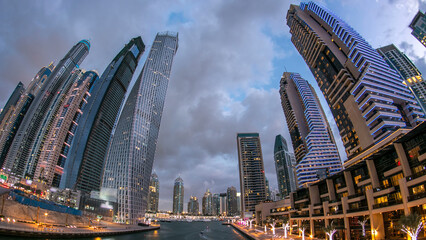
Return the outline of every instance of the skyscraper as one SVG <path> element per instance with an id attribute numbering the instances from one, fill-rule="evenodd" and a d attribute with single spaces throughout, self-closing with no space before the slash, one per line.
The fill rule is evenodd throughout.
<path id="1" fill-rule="evenodd" d="M 83 72 L 78 70 L 75 73 L 77 80 L 65 95 L 65 97 L 51 127 L 46 134 L 46 144 L 44 144 L 41 150 L 39 159 L 34 176 L 34 180 L 43 182 L 49 186 L 59 187 L 59 185 L 69 148 L 75 132 L 78 127 L 78 118 L 81 117 L 82 109 L 85 105 L 90 95 L 89 90 L 94 82 L 98 79 L 98 74 L 94 71 Z"/>
<path id="2" fill-rule="evenodd" d="M 43 139 L 45 130 L 53 120 L 54 116 L 54 112 L 58 109 L 60 100 L 71 84 L 72 78 L 70 78 L 73 71 L 78 68 L 81 63 L 89 53 L 90 45 L 89 40 L 82 40 L 72 47 L 72 48 L 58 64 L 42 86 L 39 94 L 35 97 L 16 134 L 11 147 L 8 152 L 6 162 L 7 166 L 12 172 L 18 176 L 32 178 L 37 164 L 36 152 L 40 143 Z"/>
<path id="3" fill-rule="evenodd" d="M 219 208 L 219 212 L 221 216 L 225 216 L 229 215 L 226 213 L 228 212 L 227 205 L 227 193 L 220 193 L 219 196 L 219 203 L 220 201 Z"/>
<path id="4" fill-rule="evenodd" d="M 213 213 L 213 198 L 211 193 L 208 188 L 204 195 L 202 201 L 202 214 L 205 216 L 211 216 Z"/>
<path id="5" fill-rule="evenodd" d="M 296 190 L 296 180 L 294 174 L 294 170 L 296 166 L 296 163 L 292 161 L 292 154 L 288 150 L 287 144 L 285 139 L 281 135 L 277 135 L 275 139 L 274 151 L 274 155 L 275 165 L 277 177 L 277 181 L 281 198 L 288 196 L 292 192 Z"/>
<path id="6" fill-rule="evenodd" d="M 234 216 L 238 215 L 238 211 L 237 196 L 237 191 L 235 187 L 231 186 L 232 187 L 228 187 L 227 192 L 227 215 L 230 216 Z"/>
<path id="7" fill-rule="evenodd" d="M 426 114 L 426 82 L 423 78 L 421 73 L 408 57 L 392 44 L 378 49 L 377 50 L 379 53 L 393 69 L 397 71 L 403 80 L 403 82 L 411 91 L 422 109 L 423 113 Z"/>
<path id="8" fill-rule="evenodd" d="M 48 67 L 44 67 L 37 73 L 28 86 L 25 91 L 21 96 L 8 120 L 3 122 L 1 130 L 2 132 L 0 138 L 0 166 L 2 166 L 9 171 L 13 164 L 13 161 L 10 161 L 7 165 L 5 161 L 10 148 L 24 118 L 30 109 L 31 105 L 40 92 L 42 87 L 54 69 L 54 65 L 51 63 Z M 16 146 L 20 144 L 20 142 L 14 142 Z"/>
<path id="9" fill-rule="evenodd" d="M 155 213 L 158 212 L 159 196 L 159 183 L 158 176 L 154 172 L 151 176 L 150 184 L 149 188 L 148 199 L 148 211 L 151 212 Z"/>
<path id="10" fill-rule="evenodd" d="M 213 193 L 212 200 L 212 214 L 213 216 L 217 216 L 221 214 L 220 209 L 220 194 L 215 193 L 214 195 Z"/>
<path id="11" fill-rule="evenodd" d="M 184 185 L 183 181 L 181 177 L 178 177 L 175 181 L 174 185 L 173 198 L 173 214 L 177 215 L 182 213 L 183 211 L 184 192 Z"/>
<path id="12" fill-rule="evenodd" d="M 167 32 L 165 33 L 158 33 L 153 43 L 148 57 L 142 71 L 132 89 L 122 111 L 114 134 L 112 138 L 105 164 L 105 170 L 102 187 L 109 188 L 114 188 L 118 190 L 118 201 L 119 209 L 126 211 L 130 211 L 127 216 L 131 219 L 142 218 L 147 208 L 147 199 L 149 184 L 149 178 L 151 174 L 161 120 L 173 59 L 178 47 L 178 35 Z M 126 176 L 120 173 L 127 172 Z M 133 186 L 128 188 L 123 186 Z"/>
<path id="13" fill-rule="evenodd" d="M 59 187 L 64 188 L 71 188 L 88 192 L 93 190 L 100 191 L 101 179 L 104 167 L 104 161 L 108 146 L 110 136 L 122 102 L 139 60 L 144 51 L 145 47 L 140 36 L 132 39 L 116 56 L 108 66 L 98 81 L 93 86 L 92 92 L 87 104 L 83 110 L 88 114 L 83 114 L 78 123 L 79 127 L 74 135 L 74 139 L 70 148 Z M 122 176 L 127 176 L 127 174 L 122 174 Z M 137 187 L 132 184 L 132 188 Z M 117 186 L 116 189 L 122 186 Z M 123 211 L 119 210 L 120 214 Z"/>
<path id="14" fill-rule="evenodd" d="M 19 82 L 17 86 L 15 88 L 13 92 L 6 103 L 3 109 L 1 110 L 0 115 L 0 124 L 2 124 L 2 122 L 4 119 L 6 114 L 10 113 L 12 110 L 11 108 L 17 104 L 22 94 L 24 93 L 25 89 L 25 88 L 22 82 Z"/>
<path id="15" fill-rule="evenodd" d="M 412 30 L 413 30 L 411 34 L 426 47 L 426 18 L 425 14 L 420 11 L 418 11 L 418 12 L 413 19 L 409 26 Z"/>
<path id="16" fill-rule="evenodd" d="M 262 152 L 261 147 L 260 138 L 258 133 L 237 133 L 237 140 L 239 164 L 241 196 L 241 217 L 252 217 L 255 211 L 255 205 L 265 200 L 266 200 L 266 188 L 264 168 Z"/>
<path id="17" fill-rule="evenodd" d="M 290 28 L 291 40 L 296 48 L 304 59 L 314 76 L 329 105 L 340 133 L 347 154 L 349 159 L 376 143 L 382 140 L 399 128 L 412 127 L 424 121 L 423 114 L 409 89 L 403 83 L 399 76 L 360 35 L 339 17 L 327 9 L 313 2 L 299 4 L 301 6 L 291 5 L 287 15 L 287 23 Z"/>
<path id="18" fill-rule="evenodd" d="M 199 203 L 197 197 L 193 196 L 191 196 L 189 202 L 188 201 L 188 206 L 187 210 L 188 214 L 195 216 L 199 214 Z"/>
<path id="19" fill-rule="evenodd" d="M 329 126 L 314 90 L 310 84 L 297 73 L 293 73 L 285 72 L 282 77 L 280 85 L 280 92 L 282 104 L 288 127 L 293 144 L 297 162 L 296 169 L 297 181 L 299 188 L 306 184 L 318 180 L 324 171 L 333 174 L 341 170 L 341 161 Z"/>

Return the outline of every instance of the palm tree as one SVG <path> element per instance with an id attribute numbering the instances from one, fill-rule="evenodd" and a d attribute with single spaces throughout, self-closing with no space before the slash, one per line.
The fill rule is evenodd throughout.
<path id="1" fill-rule="evenodd" d="M 414 213 L 407 216 L 403 215 L 399 220 L 400 230 L 406 233 L 410 236 L 412 240 L 417 240 L 417 237 L 421 230 L 423 226 L 423 223 L 420 216 L 418 214 Z"/>
<path id="2" fill-rule="evenodd" d="M 337 230 L 333 224 L 333 220 L 328 226 L 323 228 L 323 229 L 326 234 L 327 235 L 329 236 L 329 240 L 333 240 L 333 236 L 337 231 Z"/>

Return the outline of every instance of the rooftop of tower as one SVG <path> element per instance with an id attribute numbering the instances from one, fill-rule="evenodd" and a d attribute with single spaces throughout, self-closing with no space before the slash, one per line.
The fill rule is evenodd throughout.
<path id="1" fill-rule="evenodd" d="M 86 39 L 81 40 L 79 43 L 81 43 L 85 44 L 88 48 L 89 51 L 90 49 L 90 41 Z"/>

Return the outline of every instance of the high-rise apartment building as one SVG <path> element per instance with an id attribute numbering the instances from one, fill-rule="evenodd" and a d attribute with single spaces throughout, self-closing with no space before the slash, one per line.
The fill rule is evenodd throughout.
<path id="1" fill-rule="evenodd" d="M 288 151 L 288 147 L 285 139 L 281 135 L 277 135 L 275 139 L 274 150 L 274 155 L 275 165 L 277 177 L 277 181 L 281 198 L 288 196 L 292 192 L 296 190 L 296 181 L 294 173 L 296 168 L 296 162 L 291 160 L 293 160 L 292 156 L 293 154 Z"/>
<path id="2" fill-rule="evenodd" d="M 17 133 L 25 116 L 30 109 L 30 107 L 34 100 L 39 94 L 42 87 L 54 69 L 54 65 L 52 63 L 47 67 L 43 67 L 36 75 L 32 80 L 22 95 L 14 108 L 13 112 L 9 115 L 7 120 L 3 121 L 1 128 L 0 143 L 0 166 L 4 167 L 7 171 L 11 171 L 10 166 L 11 168 L 13 164 L 12 160 L 8 165 L 5 161 L 10 148 Z M 14 142 L 16 146 L 20 144 L 19 142 Z"/>
<path id="3" fill-rule="evenodd" d="M 221 214 L 220 209 L 220 194 L 216 194 L 218 193 L 214 194 L 213 193 L 212 200 L 212 214 L 213 216 L 217 216 Z"/>
<path id="4" fill-rule="evenodd" d="M 237 133 L 237 142 L 239 163 L 241 198 L 241 217 L 252 217 L 255 211 L 255 205 L 265 200 L 266 200 L 266 186 L 264 168 L 262 152 L 261 147 L 260 138 L 258 133 Z"/>
<path id="5" fill-rule="evenodd" d="M 194 216 L 199 215 L 199 203 L 197 197 L 193 196 L 191 196 L 189 200 L 188 205 L 187 211 L 189 215 L 193 215 Z"/>
<path id="6" fill-rule="evenodd" d="M 213 197 L 208 188 L 204 195 L 202 201 L 202 214 L 205 216 L 209 216 L 213 215 Z"/>
<path id="7" fill-rule="evenodd" d="M 413 19 L 409 26 L 412 30 L 413 30 L 411 34 L 426 47 L 426 18 L 425 14 L 420 11 L 418 11 L 418 12 Z"/>
<path id="8" fill-rule="evenodd" d="M 84 109 L 87 114 L 83 114 L 79 120 L 78 127 L 68 154 L 60 185 L 61 188 L 71 188 L 88 192 L 94 190 L 98 191 L 100 190 L 105 158 L 107 151 L 110 137 L 122 102 L 139 60 L 144 51 L 145 46 L 140 36 L 132 39 L 115 57 L 107 67 L 98 81 L 92 86 L 91 95 Z M 126 214 L 123 209 L 119 209 L 119 220 L 123 219 Z M 118 186 L 108 186 L 117 189 L 124 186 L 120 186 L 116 181 L 112 181 Z M 131 188 L 143 188 L 133 184 Z M 131 174 L 121 174 L 124 177 Z"/>
<path id="9" fill-rule="evenodd" d="M 298 186 L 301 187 L 305 184 L 319 180 L 324 175 L 323 173 L 333 174 L 341 170 L 341 160 L 325 115 L 313 88 L 310 84 L 297 73 L 293 73 L 285 72 L 281 78 L 280 89 L 281 100 L 288 127 L 292 141 L 296 158 L 296 174 Z"/>
<path id="10" fill-rule="evenodd" d="M 174 185 L 173 198 L 173 214 L 178 215 L 178 214 L 182 214 L 183 210 L 184 192 L 184 185 L 183 181 L 181 177 L 178 177 L 175 181 Z"/>
<path id="11" fill-rule="evenodd" d="M 152 170 L 163 109 L 173 61 L 175 55 L 178 47 L 178 35 L 167 32 L 165 33 L 158 33 L 153 43 L 149 54 L 142 71 L 132 89 L 128 97 L 123 110 L 118 121 L 116 129 L 111 141 L 106 159 L 102 187 L 109 188 L 115 188 L 118 192 L 118 201 L 119 209 L 130 212 L 124 214 L 131 219 L 142 218 L 147 208 L 147 198 L 149 186 L 149 179 Z M 129 173 L 124 175 L 121 172 Z"/>
<path id="12" fill-rule="evenodd" d="M 404 83 L 411 91 L 416 99 L 422 110 L 425 115 L 426 113 L 426 82 L 423 78 L 421 73 L 408 57 L 392 44 L 387 46 L 376 49 L 379 53 L 393 69 L 397 71 L 402 78 Z"/>
<path id="13" fill-rule="evenodd" d="M 13 107 L 17 104 L 22 94 L 24 93 L 25 89 L 25 88 L 22 82 L 19 82 L 12 93 L 8 100 L 3 108 L 0 113 L 0 123 L 1 125 L 6 115 L 10 115 L 11 114 L 9 113 L 13 111 Z"/>
<path id="14" fill-rule="evenodd" d="M 359 34 L 344 21 L 332 12 L 314 2 L 300 3 L 300 7 L 292 4 L 287 14 L 287 24 L 290 28 L 291 40 L 309 67 L 328 103 L 337 125 L 347 154 L 349 159 L 393 133 L 400 128 L 411 128 L 424 121 L 423 114 L 409 89 L 403 84 L 401 78 Z M 298 157 L 295 150 L 296 160 Z"/>
<path id="15" fill-rule="evenodd" d="M 32 178 L 38 161 L 37 154 L 44 139 L 46 131 L 50 126 L 60 105 L 61 99 L 63 99 L 64 94 L 72 84 L 75 79 L 72 75 L 73 71 L 78 68 L 81 63 L 89 53 L 90 45 L 89 40 L 82 40 L 73 47 L 58 64 L 42 86 L 39 94 L 35 97 L 18 130 L 15 136 L 11 147 L 7 155 L 6 168 L 11 169 L 11 172 L 18 176 L 23 177 Z"/>
<path id="16" fill-rule="evenodd" d="M 228 212 L 227 207 L 227 193 L 220 193 L 219 196 L 219 212 L 221 216 L 225 216 L 229 215 L 226 213 Z"/>
<path id="17" fill-rule="evenodd" d="M 153 173 L 151 176 L 150 184 L 149 188 L 148 197 L 148 207 L 147 211 L 154 213 L 156 213 L 158 212 L 159 200 L 159 182 L 158 177 L 156 173 Z"/>
<path id="18" fill-rule="evenodd" d="M 98 74 L 94 71 L 89 71 L 85 72 L 78 70 L 74 73 L 77 80 L 65 95 L 65 98 L 61 105 L 53 122 L 52 126 L 48 131 L 45 137 L 45 144 L 43 144 L 34 176 L 34 180 L 43 182 L 48 186 L 59 187 L 60 180 L 63 172 L 68 152 L 78 125 L 77 123 L 82 114 L 82 110 L 90 96 L 90 88 L 98 79 Z"/>
<path id="19" fill-rule="evenodd" d="M 237 191 L 235 187 L 231 186 L 232 187 L 228 187 L 227 192 L 227 215 L 230 216 L 234 216 L 238 215 L 238 210 L 237 195 Z"/>

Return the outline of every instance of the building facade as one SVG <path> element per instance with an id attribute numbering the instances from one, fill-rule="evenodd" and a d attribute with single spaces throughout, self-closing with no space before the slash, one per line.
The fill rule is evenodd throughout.
<path id="1" fill-rule="evenodd" d="M 292 153 L 289 152 L 286 141 L 281 135 L 277 135 L 275 139 L 274 150 L 274 154 L 275 166 L 277 177 L 277 181 L 279 189 L 279 193 L 281 198 L 288 196 L 291 192 L 296 190 L 296 180 L 295 176 L 296 162 L 293 162 Z"/>
<path id="2" fill-rule="evenodd" d="M 78 126 L 77 122 L 82 113 L 82 109 L 85 105 L 90 95 L 89 91 L 91 87 L 98 79 L 98 74 L 94 71 L 89 71 L 85 72 L 79 71 L 75 71 L 75 76 L 77 80 L 66 94 L 64 99 L 53 122 L 52 126 L 46 135 L 46 143 L 41 150 L 38 162 L 34 176 L 34 180 L 42 182 L 48 186 L 59 187 L 60 180 L 62 175 L 66 160 L 67 155 L 75 133 Z"/>
<path id="3" fill-rule="evenodd" d="M 197 197 L 193 196 L 191 196 L 189 200 L 188 205 L 187 211 L 189 215 L 191 215 L 195 216 L 199 215 L 199 203 Z"/>
<path id="4" fill-rule="evenodd" d="M 220 206 L 220 194 L 216 193 L 214 195 L 213 193 L 212 200 L 212 214 L 213 216 L 217 216 L 221 215 Z"/>
<path id="5" fill-rule="evenodd" d="M 210 192 L 208 188 L 204 195 L 202 201 L 202 212 L 203 216 L 212 216 L 213 214 L 213 197 L 211 192 Z"/>
<path id="6" fill-rule="evenodd" d="M 426 82 L 423 78 L 421 73 L 408 57 L 392 44 L 387 46 L 383 47 L 377 49 L 378 52 L 386 61 L 393 69 L 397 71 L 403 80 L 403 82 L 411 91 L 416 99 L 422 110 L 425 115 L 426 113 Z"/>
<path id="7" fill-rule="evenodd" d="M 237 143 L 238 151 L 241 197 L 241 218 L 252 217 L 255 209 L 255 205 L 266 200 L 266 185 L 262 152 L 261 147 L 260 138 L 258 133 L 237 133 Z"/>
<path id="8" fill-rule="evenodd" d="M 119 208 L 129 212 L 127 216 L 131 219 L 142 218 L 147 210 L 147 201 L 150 179 L 156 148 L 165 98 L 174 57 L 178 47 L 178 35 L 167 32 L 165 33 L 158 33 L 153 43 L 149 54 L 144 66 L 131 91 L 124 106 L 123 110 L 118 121 L 117 126 L 111 141 L 106 159 L 102 187 L 109 188 L 116 188 L 118 191 L 118 200 Z M 124 175 L 121 172 L 129 173 Z"/>
<path id="9" fill-rule="evenodd" d="M 78 68 L 81 63 L 89 53 L 90 45 L 89 40 L 82 40 L 75 45 L 71 49 L 58 64 L 42 86 L 37 95 L 32 102 L 15 136 L 6 158 L 6 168 L 11 169 L 11 172 L 18 176 L 32 179 L 34 174 L 38 159 L 36 155 L 45 133 L 47 127 L 49 127 L 54 118 L 54 113 L 59 108 L 61 99 L 72 83 L 75 79 L 71 77 L 73 71 Z"/>
<path id="10" fill-rule="evenodd" d="M 178 177 L 175 181 L 174 185 L 173 198 L 173 214 L 177 215 L 183 213 L 183 209 L 184 193 L 184 185 L 183 181 L 181 177 Z"/>
<path id="11" fill-rule="evenodd" d="M 159 198 L 159 183 L 158 176 L 154 172 L 151 176 L 150 184 L 149 188 L 148 197 L 148 207 L 147 211 L 151 212 L 152 213 L 156 213 L 158 212 Z"/>
<path id="12" fill-rule="evenodd" d="M 419 10 L 418 12 L 413 19 L 409 26 L 412 30 L 413 30 L 411 34 L 420 42 L 426 47 L 426 17 L 424 13 L 423 13 Z"/>
<path id="13" fill-rule="evenodd" d="M 401 216 L 417 212 L 424 220 L 426 213 L 426 122 L 409 131 L 400 128 L 402 135 L 396 134 L 391 137 L 385 145 L 377 144 L 358 155 L 359 161 L 344 170 L 325 179 L 314 183 L 305 188 L 298 189 L 290 194 L 289 198 L 272 204 L 264 203 L 256 206 L 256 221 L 259 223 L 268 217 L 279 219 L 285 216 L 289 218 L 293 233 L 297 235 L 298 227 L 302 222 L 308 222 L 306 233 L 317 238 L 325 238 L 323 227 L 332 223 L 338 231 L 334 236 L 338 239 L 403 239 L 407 236 L 398 228 L 398 221 Z M 365 221 L 366 237 L 362 237 L 362 225 L 357 221 Z M 423 229 L 419 237 L 426 237 L 426 233 Z"/>
<path id="14" fill-rule="evenodd" d="M 18 102 L 21 96 L 25 91 L 25 88 L 22 82 L 19 82 L 12 93 L 5 105 L 1 110 L 0 115 L 0 124 L 2 124 L 4 119 L 6 115 L 10 115 L 10 112 L 12 112 L 14 107 Z"/>
<path id="15" fill-rule="evenodd" d="M 346 153 L 349 159 L 376 143 L 384 139 L 399 128 L 413 128 L 424 120 L 424 115 L 411 92 L 403 83 L 399 75 L 390 67 L 370 44 L 343 20 L 329 10 L 314 2 L 300 3 L 300 6 L 291 5 L 287 13 L 287 24 L 290 28 L 292 42 L 307 64 L 314 76 L 331 110 L 340 133 Z"/>
<path id="16" fill-rule="evenodd" d="M 297 182 L 299 187 L 318 180 L 324 175 L 333 174 L 341 170 L 341 162 L 337 148 L 330 128 L 326 120 L 324 112 L 314 91 L 311 85 L 297 73 L 293 73 L 285 72 L 281 78 L 280 89 L 281 100 L 288 127 L 292 141 L 296 158 L 296 172 Z"/>
<path id="17" fill-rule="evenodd" d="M 50 75 L 54 69 L 54 65 L 50 64 L 48 67 L 44 67 L 37 73 L 28 86 L 25 91 L 21 96 L 14 109 L 13 112 L 9 115 L 7 120 L 2 122 L 0 140 L 0 164 L 6 171 L 10 172 L 13 162 L 6 163 L 6 158 L 10 148 L 17 133 L 23 121 L 25 116 L 28 112 L 35 98 L 39 93 L 47 79 Z M 18 146 L 19 142 L 16 142 L 14 144 Z"/>
<path id="18" fill-rule="evenodd" d="M 239 214 L 238 211 L 237 192 L 236 188 L 232 186 L 230 187 L 228 187 L 227 192 L 226 201 L 227 199 L 227 205 L 226 203 L 227 211 L 227 215 L 230 216 L 236 216 Z"/>
<path id="19" fill-rule="evenodd" d="M 87 104 L 83 110 L 89 114 L 83 114 L 78 123 L 79 126 L 74 136 L 74 139 L 69 151 L 60 184 L 60 188 L 69 188 L 89 192 L 93 190 L 100 191 L 105 157 L 107 151 L 109 142 L 116 118 L 119 113 L 120 107 L 139 60 L 144 51 L 145 47 L 140 36 L 132 39 L 116 56 L 106 69 L 98 81 L 93 86 L 92 92 Z"/>

